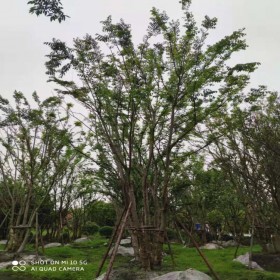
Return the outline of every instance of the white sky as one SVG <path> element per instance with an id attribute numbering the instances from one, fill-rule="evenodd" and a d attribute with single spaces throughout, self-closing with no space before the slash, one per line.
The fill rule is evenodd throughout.
<path id="1" fill-rule="evenodd" d="M 179 0 L 109 0 L 96 1 L 92 0 L 63 0 L 64 10 L 71 17 L 61 24 L 57 22 L 51 22 L 43 16 L 37 17 L 28 13 L 27 1 L 19 0 L 10 0 L 1 2 L 0 17 L 0 32 L 1 36 L 0 51 L 0 94 L 7 98 L 11 97 L 15 89 L 21 91 L 27 96 L 36 90 L 41 97 L 47 97 L 54 93 L 54 85 L 48 84 L 44 63 L 49 50 L 43 43 L 54 38 L 71 43 L 73 38 L 83 36 L 87 33 L 93 35 L 101 31 L 100 21 L 105 19 L 109 15 L 113 15 L 113 20 L 117 21 L 121 18 L 132 25 L 135 42 L 140 42 L 145 33 L 151 9 L 153 6 L 166 11 L 171 18 L 176 19 L 181 17 Z M 279 68 L 280 56 L 280 0 L 193 0 L 192 11 L 199 22 L 206 14 L 212 17 L 216 16 L 218 20 L 218 28 L 212 32 L 211 41 L 215 42 L 235 30 L 245 27 L 247 36 L 248 49 L 244 52 L 237 55 L 232 60 L 236 63 L 257 61 L 262 63 L 257 71 L 252 75 L 251 86 L 254 87 L 260 84 L 267 85 L 270 90 L 280 90 Z"/>

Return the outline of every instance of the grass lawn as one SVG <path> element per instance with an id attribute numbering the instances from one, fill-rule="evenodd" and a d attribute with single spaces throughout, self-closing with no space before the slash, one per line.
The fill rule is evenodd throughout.
<path id="1" fill-rule="evenodd" d="M 96 235 L 89 241 L 82 243 L 75 244 L 70 246 L 51 248 L 45 250 L 46 256 L 60 263 L 59 264 L 43 265 L 36 265 L 28 266 L 25 272 L 14 272 L 10 270 L 0 271 L 0 279 L 7 280 L 11 279 L 14 280 L 19 279 L 29 280 L 33 279 L 48 280 L 60 280 L 64 279 L 71 280 L 89 280 L 93 279 L 106 248 L 104 244 L 108 241 Z M 253 271 L 249 270 L 241 264 L 232 261 L 235 248 L 227 248 L 219 250 L 203 250 L 209 261 L 218 275 L 220 276 L 221 280 L 280 280 L 280 273 Z M 179 244 L 172 244 L 172 248 L 175 260 L 175 267 L 173 268 L 170 255 L 165 255 L 161 273 L 177 270 L 185 270 L 188 268 L 193 268 L 209 274 L 209 270 L 194 248 L 185 248 Z M 113 267 L 124 266 L 129 266 L 129 269 L 139 269 L 133 263 L 129 263 L 130 257 L 120 257 L 118 256 Z M 248 252 L 248 247 L 241 247 L 238 253 L 240 255 Z M 63 271 L 66 267 L 70 268 L 77 267 L 79 271 Z M 254 246 L 254 252 L 260 252 L 260 246 Z M 35 250 L 30 246 L 26 249 L 31 252 Z M 39 271 L 41 270 L 51 270 L 49 271 Z M 168 252 L 167 247 L 164 251 Z"/>

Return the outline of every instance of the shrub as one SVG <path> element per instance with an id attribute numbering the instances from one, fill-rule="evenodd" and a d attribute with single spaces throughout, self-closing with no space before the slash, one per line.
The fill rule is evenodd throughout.
<path id="1" fill-rule="evenodd" d="M 100 235 L 107 238 L 110 238 L 113 232 L 113 227 L 109 226 L 103 226 L 105 227 L 101 227 L 99 230 Z"/>
<path id="2" fill-rule="evenodd" d="M 167 236 L 169 240 L 176 240 L 177 239 L 177 235 L 176 231 L 170 228 L 167 228 Z"/>
<path id="3" fill-rule="evenodd" d="M 102 227 L 103 226 L 114 226 L 116 218 L 116 213 L 113 204 L 102 201 L 96 201 L 98 202 L 93 202 L 88 204 L 86 207 L 87 214 L 90 219 L 90 220 L 95 222 Z"/>
<path id="4" fill-rule="evenodd" d="M 67 243 L 70 242 L 70 235 L 69 230 L 63 230 L 63 233 L 62 231 L 61 235 L 59 239 L 59 242 L 63 243 Z"/>
<path id="5" fill-rule="evenodd" d="M 207 218 L 211 227 L 214 229 L 218 229 L 216 228 L 220 227 L 224 220 L 224 217 L 222 213 L 218 210 L 215 209 L 211 211 L 207 214 Z"/>
<path id="6" fill-rule="evenodd" d="M 87 222 L 83 227 L 82 225 L 82 232 L 83 234 L 92 235 L 98 232 L 99 230 L 99 226 L 94 222 L 89 222 L 91 221 Z"/>

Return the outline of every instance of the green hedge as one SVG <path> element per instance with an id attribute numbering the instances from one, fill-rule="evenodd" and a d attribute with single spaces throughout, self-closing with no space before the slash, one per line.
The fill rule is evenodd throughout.
<path id="1" fill-rule="evenodd" d="M 105 227 L 101 227 L 99 230 L 100 235 L 104 237 L 109 238 L 112 236 L 113 231 L 113 227 L 109 226 L 103 226 Z"/>
<path id="2" fill-rule="evenodd" d="M 98 232 L 100 228 L 95 222 L 90 222 L 90 221 L 86 223 L 82 228 L 82 232 L 83 234 L 92 235 Z"/>

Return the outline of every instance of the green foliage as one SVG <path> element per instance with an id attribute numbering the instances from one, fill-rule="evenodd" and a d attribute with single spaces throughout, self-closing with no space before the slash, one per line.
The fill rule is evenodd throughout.
<path id="1" fill-rule="evenodd" d="M 180 220 L 190 221 L 191 220 L 202 224 L 209 223 L 211 227 L 212 233 L 215 233 L 218 226 L 224 228 L 227 226 L 227 230 L 233 233 L 244 225 L 244 214 L 242 218 L 239 214 L 244 208 L 244 206 L 238 196 L 233 185 L 222 171 L 214 167 L 212 169 L 209 165 L 207 170 L 205 167 L 204 158 L 202 157 L 193 156 L 185 167 L 184 170 L 184 176 L 176 179 L 172 193 L 173 200 L 172 204 L 174 208 L 177 208 L 178 218 L 180 215 Z M 229 225 L 233 226 L 230 229 L 228 226 Z"/>
<path id="2" fill-rule="evenodd" d="M 95 187 L 99 193 L 108 197 L 120 208 L 127 207 L 132 201 L 131 220 L 136 224 L 130 226 L 149 225 L 165 230 L 167 222 L 167 215 L 170 210 L 170 204 L 176 200 L 172 195 L 175 186 L 184 186 L 184 179 L 189 177 L 185 170 L 192 156 L 203 150 L 216 140 L 204 129 L 208 120 L 214 119 L 231 108 L 234 102 L 241 102 L 244 90 L 248 84 L 250 75 L 258 66 L 256 62 L 233 65 L 228 61 L 234 54 L 247 48 L 244 30 L 238 30 L 211 45 L 206 45 L 209 32 L 215 28 L 217 19 L 205 17 L 201 27 L 198 27 L 189 9 L 190 1 L 181 1 L 184 14 L 182 25 L 179 20 L 171 20 L 166 13 L 153 7 L 147 33 L 139 45 L 134 44 L 130 25 L 121 20 L 115 24 L 110 16 L 102 22 L 103 28 L 101 34 L 75 39 L 72 47 L 56 38 L 47 44 L 50 48 L 46 65 L 49 81 L 55 82 L 58 86 L 57 93 L 72 96 L 86 108 L 91 117 L 85 121 L 91 132 L 83 137 L 91 140 L 93 161 L 98 166 L 94 174 Z M 202 172 L 193 170 L 195 177 L 193 182 L 185 182 L 189 185 L 193 184 L 197 190 L 192 201 L 198 205 L 197 218 L 205 221 L 207 210 L 214 210 L 215 197 L 208 187 L 215 189 L 212 179 L 214 171 Z M 67 74 L 70 70 L 75 72 L 80 81 L 67 80 Z M 143 261 L 143 266 L 156 260 L 152 255 L 155 251 L 146 258 L 151 258 L 149 262 Z M 178 209 L 176 202 L 173 209 Z"/>
<path id="3" fill-rule="evenodd" d="M 89 235 L 92 235 L 98 232 L 99 232 L 100 227 L 94 222 L 87 221 L 85 225 L 83 226 L 82 227 L 82 233 Z"/>
<path id="4" fill-rule="evenodd" d="M 280 107 L 279 94 L 268 90 L 263 85 L 258 88 L 252 89 L 243 97 L 244 102 L 247 106 L 241 107 L 237 102 L 232 108 L 230 114 L 222 115 L 215 122 L 209 123 L 214 132 L 224 136 L 215 141 L 215 146 L 212 150 L 212 154 L 215 159 L 214 164 L 220 168 L 233 186 L 235 190 L 235 196 L 233 192 L 229 195 L 224 197 L 225 204 L 235 202 L 236 206 L 240 203 L 244 205 L 243 209 L 237 209 L 228 224 L 230 227 L 237 220 L 244 220 L 252 224 L 254 219 L 257 219 L 257 225 L 256 234 L 262 242 L 266 243 L 270 242 L 270 236 L 271 232 L 278 233 L 280 224 L 279 205 L 279 199 L 276 193 L 279 193 L 279 168 L 280 158 L 277 152 L 280 148 L 279 143 L 280 136 L 279 131 L 279 117 Z"/>
<path id="5" fill-rule="evenodd" d="M 68 229 L 64 229 L 61 234 L 59 240 L 59 242 L 63 243 L 63 244 L 71 242 L 70 241 L 70 231 Z"/>
<path id="6" fill-rule="evenodd" d="M 147 34 L 142 43 L 137 46 L 133 43 L 130 26 L 122 20 L 113 24 L 111 16 L 103 21 L 103 33 L 94 37 L 89 35 L 74 40 L 74 45 L 70 47 L 60 40 L 55 39 L 47 44 L 51 49 L 46 63 L 47 73 L 52 81 L 59 85 L 58 92 L 72 96 L 88 109 L 91 117 L 87 125 L 92 128 L 89 135 L 97 157 L 94 161 L 100 169 L 96 172 L 96 185 L 100 192 L 123 204 L 123 200 L 130 192 L 135 194 L 139 214 L 146 205 L 168 205 L 163 201 L 156 203 L 148 195 L 147 202 L 140 201 L 145 197 L 141 190 L 152 188 L 166 199 L 167 181 L 171 182 L 176 177 L 177 165 L 188 160 L 189 156 L 210 144 L 209 139 L 205 141 L 204 136 L 199 128 L 208 119 L 213 118 L 221 111 L 225 111 L 234 99 L 240 99 L 242 90 L 247 86 L 250 73 L 257 67 L 258 63 L 248 63 L 229 66 L 228 61 L 233 54 L 246 48 L 243 29 L 236 31 L 211 46 L 206 45 L 209 30 L 215 28 L 217 19 L 206 17 L 200 29 L 196 26 L 194 18 L 189 10 L 190 1 L 181 1 L 185 14 L 182 25 L 177 21 L 170 20 L 166 13 L 153 8 Z M 66 75 L 71 68 L 76 72 L 83 85 L 67 80 Z M 197 145 L 189 145 L 190 139 L 199 139 Z M 122 188 L 133 185 L 133 192 Z M 103 45 L 108 47 L 108 53 L 104 50 Z M 118 178 L 123 178 L 123 182 Z"/>
<path id="7" fill-rule="evenodd" d="M 29 3 L 27 4 L 31 5 L 29 12 L 32 14 L 36 14 L 38 16 L 42 14 L 50 18 L 50 21 L 54 21 L 57 20 L 60 22 L 64 21 L 68 16 L 64 14 L 62 4 L 60 0 L 32 0 L 27 2 Z"/>
<path id="8" fill-rule="evenodd" d="M 113 205 L 110 203 L 105 202 L 101 201 L 96 201 L 85 206 L 87 217 L 89 220 L 94 222 L 101 226 L 114 226 L 116 218 L 116 214 Z"/>
<path id="9" fill-rule="evenodd" d="M 171 228 L 167 228 L 167 231 L 166 229 L 168 239 L 172 241 L 175 240 L 179 239 L 178 238 L 176 230 L 175 230 Z"/>
<path id="10" fill-rule="evenodd" d="M 99 230 L 99 234 L 103 237 L 110 238 L 112 236 L 114 228 L 110 226 L 103 226 L 105 227 L 101 227 Z"/>
<path id="11" fill-rule="evenodd" d="M 60 112 L 62 102 L 60 97 L 51 97 L 41 102 L 37 94 L 33 93 L 33 99 L 36 104 L 32 107 L 23 93 L 16 91 L 13 96 L 15 105 L 13 106 L 8 102 L 1 100 L 0 111 L 1 115 L 0 126 L 1 132 L 0 147 L 2 152 L 0 156 L 0 163 L 2 167 L 0 170 L 0 176 L 5 179 L 1 181 L 3 192 L 0 193 L 0 202 L 3 207 L 4 213 L 10 211 L 16 214 L 8 217 L 10 225 L 15 225 L 20 222 L 24 225 L 33 225 L 35 217 L 35 213 L 39 211 L 39 219 L 41 226 L 52 227 L 54 223 L 61 223 L 62 216 L 58 217 L 58 212 L 54 213 L 53 209 L 60 203 L 59 208 L 67 211 L 79 178 L 76 173 L 82 160 L 81 156 L 70 146 L 70 142 L 74 143 L 72 131 L 67 129 L 69 126 L 69 111 Z M 17 237 L 17 242 L 10 243 L 8 250 L 13 251 L 24 248 L 25 244 L 23 237 L 27 233 L 26 229 L 22 231 L 21 237 Z"/>
<path id="12" fill-rule="evenodd" d="M 207 220 L 211 226 L 215 229 L 222 224 L 223 224 L 224 220 L 224 216 L 219 210 L 215 209 L 207 213 Z"/>

